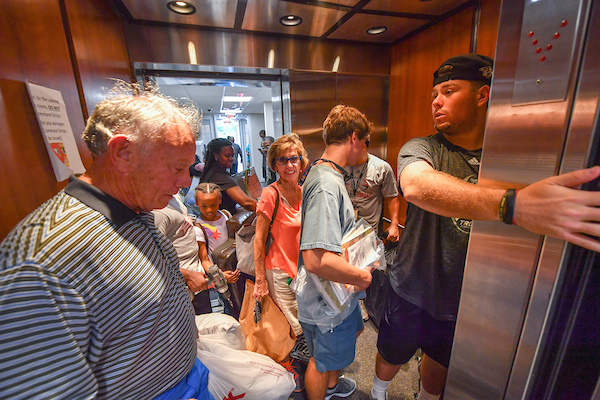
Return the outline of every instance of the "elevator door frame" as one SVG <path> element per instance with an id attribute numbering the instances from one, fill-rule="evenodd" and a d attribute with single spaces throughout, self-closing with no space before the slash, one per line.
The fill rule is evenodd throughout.
<path id="1" fill-rule="evenodd" d="M 493 222 L 475 221 L 472 229 L 465 271 L 456 331 L 444 399 L 527 399 L 528 390 L 543 343 L 548 314 L 552 309 L 553 295 L 562 282 L 563 266 L 569 255 L 570 245 L 563 241 L 534 234 L 519 227 Z M 565 101 L 542 101 L 516 105 L 513 99 L 520 44 L 519 34 L 524 14 L 526 1 L 506 3 L 502 6 L 491 98 L 483 150 L 480 178 L 526 185 L 547 177 L 585 167 L 589 161 L 580 148 L 584 145 L 586 155 L 592 139 L 582 140 L 581 132 L 590 133 L 589 121 L 597 118 L 599 86 L 597 54 L 598 6 L 589 20 L 592 1 L 580 0 L 581 10 L 577 21 L 569 20 L 576 28 L 571 74 L 560 78 L 568 80 Z M 585 28 L 590 20 L 594 22 L 587 36 Z M 515 150 L 514 143 L 520 143 Z"/>

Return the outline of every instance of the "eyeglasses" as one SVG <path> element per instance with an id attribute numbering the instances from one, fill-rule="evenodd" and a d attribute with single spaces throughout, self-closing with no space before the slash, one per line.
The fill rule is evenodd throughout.
<path id="1" fill-rule="evenodd" d="M 275 159 L 276 163 L 281 166 L 285 166 L 290 162 L 294 165 L 295 165 L 299 164 L 301 160 L 301 156 L 294 156 L 289 158 L 285 157 L 279 157 Z"/>
<path id="2" fill-rule="evenodd" d="M 365 142 L 366 147 L 369 147 L 370 142 L 371 138 L 371 135 L 367 135 Z"/>

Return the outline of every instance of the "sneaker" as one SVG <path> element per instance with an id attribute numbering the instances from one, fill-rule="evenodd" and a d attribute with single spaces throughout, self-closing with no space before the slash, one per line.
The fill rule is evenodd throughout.
<path id="1" fill-rule="evenodd" d="M 296 339 L 296 343 L 290 353 L 290 357 L 297 359 L 305 363 L 308 363 L 310 359 L 310 356 L 304 335 L 300 334 Z"/>
<path id="2" fill-rule="evenodd" d="M 369 391 L 369 400 L 379 400 L 372 394 L 372 390 L 370 393 Z M 385 400 L 389 399 L 388 398 L 388 395 L 386 391 L 385 396 Z"/>
<path id="3" fill-rule="evenodd" d="M 335 387 L 333 388 L 328 388 L 326 393 L 325 400 L 328 400 L 335 396 L 338 397 L 347 397 L 351 395 L 356 389 L 356 382 L 352 379 L 344 376 L 340 376 Z"/>

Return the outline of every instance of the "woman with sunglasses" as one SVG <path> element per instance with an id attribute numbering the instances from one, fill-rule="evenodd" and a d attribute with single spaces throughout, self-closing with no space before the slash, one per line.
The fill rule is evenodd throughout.
<path id="1" fill-rule="evenodd" d="M 288 279 L 296 276 L 299 250 L 301 217 L 301 188 L 298 183 L 301 172 L 308 164 L 307 154 L 297 134 L 280 136 L 270 147 L 267 156 L 267 164 L 280 176 L 276 182 L 264 188 L 256 210 L 257 218 L 254 248 L 256 278 L 254 296 L 257 301 L 269 294 L 285 315 L 297 339 L 297 344 L 292 351 L 292 356 L 307 362 L 308 358 L 304 337 L 297 316 L 297 305 L 294 292 L 289 288 Z M 266 245 L 269 228 L 274 212 L 275 214 L 271 230 L 272 237 L 276 238 L 266 252 Z"/>

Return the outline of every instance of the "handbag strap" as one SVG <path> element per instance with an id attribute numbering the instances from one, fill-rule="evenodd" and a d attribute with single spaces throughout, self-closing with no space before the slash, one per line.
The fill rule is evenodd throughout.
<path id="1" fill-rule="evenodd" d="M 277 196 L 273 213 L 269 226 L 269 228 L 267 236 L 268 238 L 271 234 L 271 232 L 274 221 L 276 217 L 280 202 L 280 194 L 278 189 L 277 189 L 274 184 L 272 187 L 276 190 L 277 194 Z"/>
<path id="2" fill-rule="evenodd" d="M 207 253 L 208 254 L 210 254 L 209 246 L 208 241 L 208 237 L 204 227 L 200 222 L 199 226 L 202 230 L 205 241 L 204 242 L 206 247 Z"/>
<path id="3" fill-rule="evenodd" d="M 212 170 L 207 171 L 206 175 L 201 177 L 200 183 L 209 182 L 209 180 L 217 169 L 217 168 L 213 166 L 211 169 Z"/>

